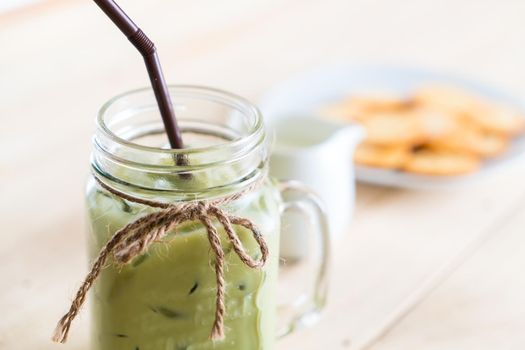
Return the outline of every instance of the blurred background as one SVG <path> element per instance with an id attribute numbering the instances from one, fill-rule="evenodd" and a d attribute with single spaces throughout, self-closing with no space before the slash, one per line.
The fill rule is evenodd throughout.
<path id="1" fill-rule="evenodd" d="M 0 310 L 0 349 L 59 349 L 47 339 L 85 269 L 83 219 L 83 186 L 89 170 L 89 159 L 95 114 L 103 103 L 118 93 L 150 84 L 140 55 L 90 0 L 0 0 L 0 220 L 2 227 L 0 250 Z M 281 349 L 489 349 L 524 349 L 525 280 L 521 271 L 525 260 L 525 194 L 523 162 L 514 162 L 496 175 L 474 184 L 428 190 L 415 190 L 358 183 L 353 218 L 334 254 L 330 300 L 324 316 L 314 328 L 296 333 L 279 342 Z M 157 45 L 167 82 L 215 86 L 259 102 L 283 82 L 326 66 L 386 66 L 416 69 L 478 81 L 502 92 L 522 104 L 525 96 L 525 28 L 523 24 L 525 2 L 518 0 L 404 0 L 251 0 L 195 1 L 123 0 L 118 2 Z M 87 316 L 81 316 L 65 349 L 85 349 Z"/>

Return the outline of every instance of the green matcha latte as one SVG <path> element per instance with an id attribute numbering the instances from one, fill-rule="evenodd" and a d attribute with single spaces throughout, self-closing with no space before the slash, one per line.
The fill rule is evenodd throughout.
<path id="1" fill-rule="evenodd" d="M 124 267 L 108 266 L 102 273 L 92 290 L 93 318 L 93 350 L 162 350 L 166 349 L 183 350 L 212 349 L 239 350 L 254 349 L 272 349 L 275 336 L 275 293 L 277 277 L 278 239 L 279 225 L 276 219 L 279 215 L 274 189 L 269 184 L 233 204 L 231 210 L 235 215 L 248 218 L 258 225 L 263 234 L 270 251 L 270 256 L 263 270 L 253 269 L 243 264 L 233 250 L 222 229 L 220 231 L 226 256 L 226 303 L 225 340 L 213 344 L 209 337 L 215 313 L 216 284 L 213 266 L 215 257 L 211 251 L 206 231 L 200 222 L 187 222 L 168 235 L 166 242 L 154 244 L 148 251 Z M 94 259 L 101 248 L 114 232 L 150 209 L 141 205 L 129 203 L 92 184 L 88 190 L 87 203 L 90 228 L 89 240 L 90 258 Z M 260 258 L 259 247 L 247 229 L 237 227 L 236 230 L 248 253 L 255 258 Z"/>

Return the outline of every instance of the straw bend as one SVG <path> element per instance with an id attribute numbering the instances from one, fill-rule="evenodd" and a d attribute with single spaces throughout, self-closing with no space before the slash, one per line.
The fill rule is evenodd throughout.
<path id="1" fill-rule="evenodd" d="M 155 44 L 150 40 L 139 27 L 132 35 L 128 36 L 129 41 L 134 45 L 143 56 L 147 56 L 155 54 L 156 50 Z"/>

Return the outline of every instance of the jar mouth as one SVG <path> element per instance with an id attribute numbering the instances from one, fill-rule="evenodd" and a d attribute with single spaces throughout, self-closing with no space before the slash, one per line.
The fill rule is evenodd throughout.
<path id="1" fill-rule="evenodd" d="M 266 171 L 268 152 L 268 142 L 261 113 L 251 102 L 237 95 L 217 89 L 190 85 L 171 85 L 169 90 L 186 149 L 170 149 L 156 101 L 154 93 L 151 88 L 143 88 L 121 94 L 111 99 L 102 106 L 97 116 L 97 130 L 93 139 L 92 165 L 95 172 L 112 182 L 149 191 L 164 191 L 194 194 L 214 189 L 235 188 L 247 183 Z M 180 156 L 184 156 L 185 162 L 179 162 Z"/>
<path id="2" fill-rule="evenodd" d="M 161 153 L 174 155 L 183 154 L 203 153 L 223 148 L 239 147 L 243 144 L 249 144 L 253 138 L 260 138 L 259 132 L 264 128 L 262 116 L 260 110 L 248 100 L 240 96 L 220 89 L 209 87 L 194 85 L 169 85 L 168 88 L 172 95 L 198 95 L 202 98 L 207 98 L 213 101 L 219 101 L 246 114 L 251 114 L 254 118 L 253 122 L 248 134 L 238 139 L 224 142 L 220 144 L 211 146 L 192 147 L 181 149 L 175 149 L 160 147 L 154 147 L 135 143 L 124 138 L 116 134 L 108 125 L 106 121 L 108 111 L 112 106 L 123 98 L 127 98 L 133 95 L 149 92 L 153 93 L 152 89 L 148 87 L 140 88 L 128 91 L 115 96 L 102 105 L 98 113 L 96 120 L 97 128 L 108 138 L 124 147 L 128 147 L 137 151 Z M 179 122 L 185 121 L 181 118 Z M 176 99 L 173 104 L 177 104 Z M 161 117 L 159 113 L 159 122 Z"/>

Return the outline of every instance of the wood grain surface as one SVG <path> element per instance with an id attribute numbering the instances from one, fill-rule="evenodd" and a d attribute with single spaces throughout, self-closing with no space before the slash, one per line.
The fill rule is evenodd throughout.
<path id="1" fill-rule="evenodd" d="M 132 47 L 90 1 L 56 0 L 0 15 L 0 215 L 2 228 L 0 250 L 0 349 L 87 349 L 87 313 L 73 325 L 70 342 L 63 347 L 48 340 L 55 323 L 64 310 L 86 270 L 84 250 L 83 187 L 88 171 L 90 137 L 94 129 L 94 116 L 100 105 L 115 94 L 149 84 L 142 60 Z M 330 300 L 324 316 L 314 328 L 294 333 L 280 342 L 279 349 L 319 350 L 324 349 L 474 349 L 525 349 L 525 312 L 524 243 L 525 191 L 523 167 L 515 167 L 479 184 L 449 191 L 420 192 L 359 185 L 355 217 L 346 237 L 334 254 Z M 329 63 L 386 63 L 442 70 L 480 79 L 525 97 L 525 30 L 523 26 L 525 2 L 485 0 L 445 1 L 420 0 L 394 1 L 295 0 L 153 1 L 123 0 L 119 2 L 157 44 L 168 82 L 217 86 L 257 101 L 272 85 L 305 70 Z"/>

